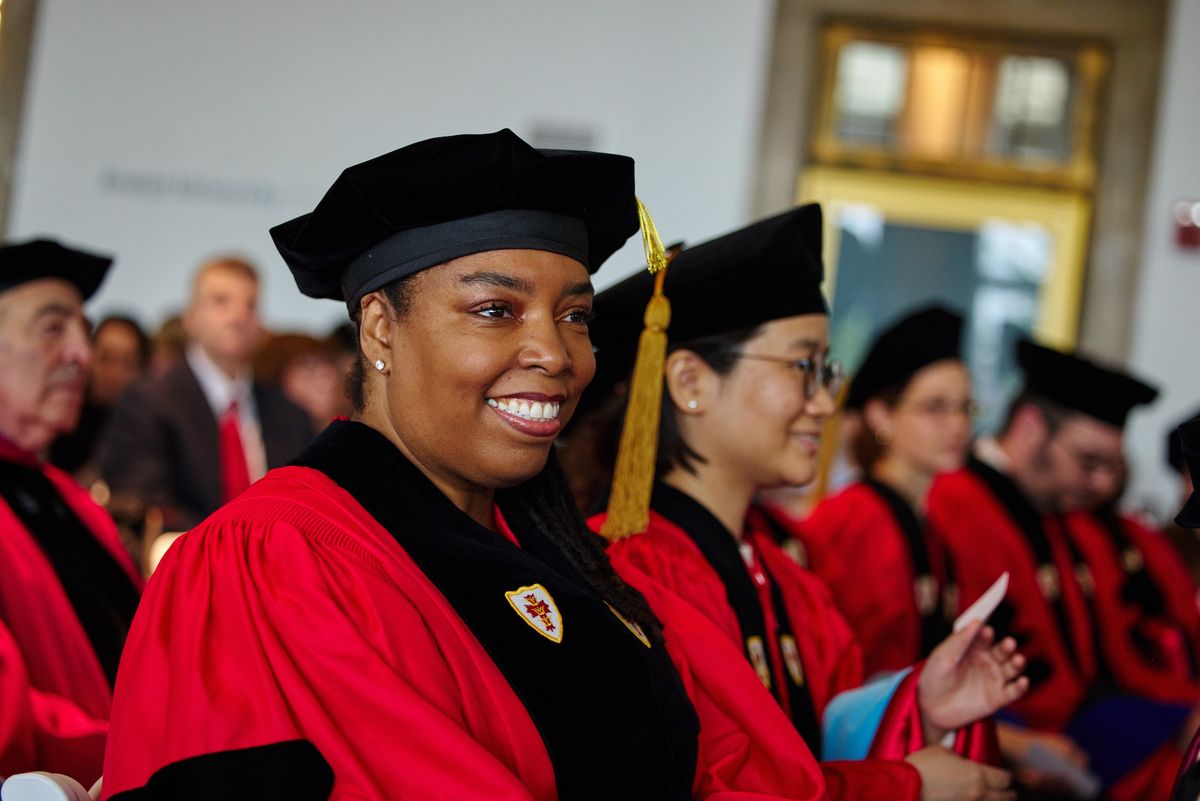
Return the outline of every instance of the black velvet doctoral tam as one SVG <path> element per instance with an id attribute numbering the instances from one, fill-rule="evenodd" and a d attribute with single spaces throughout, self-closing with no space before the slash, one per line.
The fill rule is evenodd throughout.
<path id="1" fill-rule="evenodd" d="M 559 253 L 580 262 L 592 273 L 640 227 L 634 195 L 634 161 L 624 156 L 589 152 L 535 149 L 506 128 L 492 134 L 447 136 L 418 142 L 343 170 L 313 211 L 272 228 L 270 233 L 302 293 L 314 298 L 345 299 L 353 313 L 363 295 L 419 271 L 477 252 L 505 249 L 536 249 Z"/>

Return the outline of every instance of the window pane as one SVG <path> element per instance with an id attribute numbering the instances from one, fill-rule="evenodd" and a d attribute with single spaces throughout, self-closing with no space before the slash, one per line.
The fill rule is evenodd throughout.
<path id="1" fill-rule="evenodd" d="M 1069 68 L 1064 62 L 1054 58 L 1013 55 L 1002 58 L 999 66 L 989 150 L 997 155 L 1034 160 L 1066 161 L 1070 154 L 1070 109 L 1073 95 L 1072 78 Z"/>
<path id="2" fill-rule="evenodd" d="M 906 54 L 902 47 L 865 41 L 854 41 L 844 46 L 839 53 L 835 94 L 836 129 L 839 138 L 845 141 L 888 148 L 894 140 L 896 119 L 904 107 L 908 67 Z"/>
<path id="3" fill-rule="evenodd" d="M 973 230 L 906 225 L 888 221 L 878 208 L 861 204 L 841 205 L 836 222 L 841 230 L 836 258 L 837 272 L 830 324 L 836 355 L 852 371 L 859 366 L 873 337 L 908 311 L 926 303 L 940 302 L 965 314 L 964 353 L 971 372 L 976 397 L 992 400 L 1011 396 L 1016 390 L 1015 340 L 1030 333 L 1036 321 L 1040 292 L 1049 274 L 1054 243 L 1050 232 L 1040 225 L 1002 219 L 987 220 Z M 976 423 L 977 431 L 994 431 L 1001 423 L 1005 409 L 992 403 Z"/>

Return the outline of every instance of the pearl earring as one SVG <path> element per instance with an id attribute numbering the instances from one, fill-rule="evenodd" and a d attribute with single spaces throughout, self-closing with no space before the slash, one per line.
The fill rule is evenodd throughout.
<path id="1" fill-rule="evenodd" d="M 384 361 L 381 359 L 377 359 L 374 364 L 375 368 L 380 372 L 383 372 L 385 365 Z"/>
<path id="2" fill-rule="evenodd" d="M 687 402 L 687 408 L 694 410 L 698 408 L 699 404 L 697 400 L 692 399 Z"/>

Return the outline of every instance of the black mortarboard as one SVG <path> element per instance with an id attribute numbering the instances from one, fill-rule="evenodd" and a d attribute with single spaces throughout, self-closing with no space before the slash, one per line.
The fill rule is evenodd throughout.
<path id="1" fill-rule="evenodd" d="M 453 259 L 488 250 L 526 248 L 553 251 L 578 260 L 592 273 L 638 229 L 632 159 L 624 156 L 576 151 L 537 150 L 506 129 L 491 134 L 451 136 L 425 140 L 343 170 L 312 212 L 272 228 L 270 233 L 302 292 L 310 297 L 346 300 L 353 313 L 362 296 L 396 280 Z"/>
<path id="2" fill-rule="evenodd" d="M 1193 492 L 1175 519 L 1177 525 L 1187 528 L 1200 528 L 1200 478 L 1200 416 L 1180 426 L 1178 432 L 1182 453 L 1186 461 L 1189 472 L 1193 482 Z"/>
<path id="3" fill-rule="evenodd" d="M 802 206 L 684 250 L 670 263 L 663 288 L 671 304 L 669 343 L 676 344 L 754 327 L 780 318 L 828 311 L 820 286 L 823 277 L 821 209 L 816 204 Z M 590 329 L 597 360 L 597 374 L 584 400 L 590 407 L 628 375 L 634 360 L 646 305 L 652 294 L 655 277 L 642 269 L 633 275 L 596 295 Z"/>
<path id="4" fill-rule="evenodd" d="M 1038 345 L 1028 340 L 1018 342 L 1018 361 L 1025 374 L 1025 391 L 1042 397 L 1068 409 L 1085 414 L 1119 428 L 1123 428 L 1130 410 L 1136 406 L 1150 403 L 1158 397 L 1158 390 L 1123 372 L 1099 365 L 1079 355 L 1065 353 Z"/>
<path id="5" fill-rule="evenodd" d="M 847 409 L 861 409 L 869 399 L 892 387 L 904 385 L 921 369 L 938 361 L 961 358 L 961 336 L 963 321 L 961 316 L 943 307 L 934 305 L 908 315 L 878 335 L 850 385 L 845 403 Z"/>
<path id="6" fill-rule="evenodd" d="M 111 257 L 94 254 L 66 247 L 53 240 L 38 239 L 23 243 L 0 245 L 0 292 L 21 284 L 41 278 L 61 278 L 77 287 L 83 299 L 87 300 L 95 293 L 113 262 Z"/>

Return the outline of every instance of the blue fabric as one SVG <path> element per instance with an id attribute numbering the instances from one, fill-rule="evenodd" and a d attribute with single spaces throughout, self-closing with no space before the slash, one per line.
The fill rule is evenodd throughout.
<path id="1" fill-rule="evenodd" d="M 900 684 L 912 669 L 906 669 L 880 677 L 858 688 L 846 691 L 836 696 L 827 706 L 823 716 L 823 747 L 822 760 L 859 760 L 867 757 L 886 710 Z"/>
<path id="2" fill-rule="evenodd" d="M 1188 716 L 1189 708 L 1184 705 L 1161 703 L 1128 696 L 1115 696 L 1098 701 L 1087 706 L 1069 724 L 1066 733 L 1088 752 L 1090 769 L 1098 775 L 1106 789 L 1147 758 L 1178 733 Z"/>

